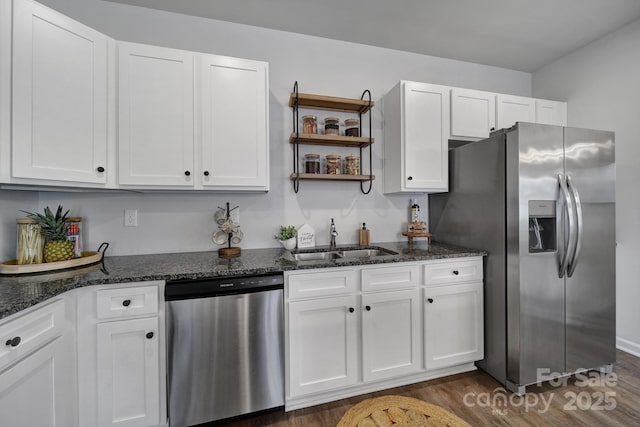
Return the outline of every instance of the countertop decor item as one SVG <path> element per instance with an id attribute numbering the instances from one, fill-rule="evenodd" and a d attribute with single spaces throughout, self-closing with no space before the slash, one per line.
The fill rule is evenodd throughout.
<path id="1" fill-rule="evenodd" d="M 100 245 L 97 251 L 82 252 L 82 256 L 68 260 L 35 264 L 28 264 L 20 265 L 17 260 L 11 260 L 0 263 L 0 275 L 15 275 L 30 274 L 45 273 L 57 270 L 69 269 L 87 266 L 93 264 L 101 262 L 109 245 L 105 242 Z"/>
<path id="2" fill-rule="evenodd" d="M 298 249 L 309 248 L 315 248 L 315 230 L 309 224 L 304 224 L 298 229 L 297 236 L 297 245 Z"/>
<path id="3" fill-rule="evenodd" d="M 33 219 L 40 227 L 45 239 L 44 252 L 44 259 L 46 263 L 69 260 L 75 257 L 74 242 L 67 240 L 67 225 L 69 210 L 62 214 L 63 208 L 60 204 L 54 214 L 47 205 L 44 210 L 44 214 L 22 211 L 27 213 L 28 218 Z"/>
<path id="4" fill-rule="evenodd" d="M 279 234 L 273 237 L 280 242 L 285 249 L 290 250 L 295 249 L 297 241 L 296 236 L 297 231 L 295 226 L 292 225 L 288 226 L 281 226 Z"/>
<path id="5" fill-rule="evenodd" d="M 349 409 L 338 423 L 336 427 L 379 426 L 424 426 L 431 425 L 435 426 L 470 427 L 470 424 L 453 414 L 438 406 L 414 398 L 395 395 L 388 395 L 364 400 Z"/>
<path id="6" fill-rule="evenodd" d="M 214 218 L 219 227 L 219 230 L 213 233 L 212 238 L 213 242 L 219 245 L 227 244 L 227 248 L 220 248 L 218 251 L 219 257 L 235 257 L 241 255 L 241 249 L 238 247 L 232 247 L 231 244 L 237 244 L 241 242 L 243 235 L 239 223 L 234 222 L 231 217 L 231 212 L 239 208 L 239 205 L 231 209 L 228 201 L 226 204 L 226 208 L 218 207 L 218 211 L 214 214 Z"/>

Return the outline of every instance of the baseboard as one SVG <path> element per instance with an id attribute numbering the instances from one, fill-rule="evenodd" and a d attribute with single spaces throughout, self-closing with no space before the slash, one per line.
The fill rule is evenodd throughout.
<path id="1" fill-rule="evenodd" d="M 618 337 L 616 337 L 616 348 L 623 351 L 633 355 L 640 358 L 640 344 Z"/>

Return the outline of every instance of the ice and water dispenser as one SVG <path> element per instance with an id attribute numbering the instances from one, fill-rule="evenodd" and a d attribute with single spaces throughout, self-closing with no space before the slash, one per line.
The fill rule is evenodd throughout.
<path id="1" fill-rule="evenodd" d="M 549 252 L 553 252 L 557 250 L 556 215 L 556 202 L 553 200 L 531 200 L 528 202 L 529 214 L 529 253 Z"/>

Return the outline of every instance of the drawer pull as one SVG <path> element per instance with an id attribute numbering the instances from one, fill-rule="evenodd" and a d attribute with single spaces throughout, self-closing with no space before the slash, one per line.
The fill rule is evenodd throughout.
<path id="1" fill-rule="evenodd" d="M 453 270 L 453 274 L 457 276 L 458 274 L 459 276 L 459 271 L 457 270 Z"/>
<path id="2" fill-rule="evenodd" d="M 352 313 L 355 311 L 355 308 L 351 307 L 349 307 L 349 312 Z"/>
<path id="3" fill-rule="evenodd" d="M 435 301 L 431 298 L 429 298 L 426 300 L 430 303 L 433 303 Z"/>
<path id="4" fill-rule="evenodd" d="M 149 332 L 146 334 L 146 338 L 148 339 L 152 339 L 154 335 L 154 333 L 153 332 Z"/>
<path id="5" fill-rule="evenodd" d="M 371 311 L 371 306 L 367 305 L 368 306 L 365 306 L 366 311 Z"/>
<path id="6" fill-rule="evenodd" d="M 122 304 L 124 307 L 128 307 L 131 303 L 131 300 L 129 299 L 127 299 L 123 301 Z"/>
<path id="7" fill-rule="evenodd" d="M 105 168 L 101 166 L 100 166 L 96 168 L 97 172 L 102 173 L 105 171 Z"/>
<path id="8" fill-rule="evenodd" d="M 11 339 L 8 339 L 5 344 L 8 346 L 15 347 L 19 345 L 21 341 L 21 339 L 19 336 Z"/>

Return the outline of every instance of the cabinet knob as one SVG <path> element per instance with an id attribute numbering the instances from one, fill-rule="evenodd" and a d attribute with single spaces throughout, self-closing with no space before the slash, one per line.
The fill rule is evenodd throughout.
<path id="1" fill-rule="evenodd" d="M 204 176 L 209 176 L 210 174 L 210 172 L 208 171 L 204 171 Z"/>
<path id="2" fill-rule="evenodd" d="M 459 271 L 458 270 L 454 270 L 453 273 L 455 275 L 459 275 Z"/>
<path id="3" fill-rule="evenodd" d="M 105 171 L 105 168 L 101 166 L 100 166 L 96 168 L 97 172 L 101 173 Z"/>
<path id="4" fill-rule="evenodd" d="M 5 344 L 8 346 L 15 347 L 19 345 L 21 341 L 21 338 L 18 336 L 11 339 L 8 339 Z"/>
<path id="5" fill-rule="evenodd" d="M 429 303 L 433 303 L 434 300 L 432 298 L 428 298 L 427 300 Z"/>
<path id="6" fill-rule="evenodd" d="M 190 176 L 191 174 L 191 172 L 187 170 L 187 171 L 184 172 L 185 176 Z"/>
<path id="7" fill-rule="evenodd" d="M 495 127 L 493 127 L 489 130 L 492 131 L 496 130 L 495 129 Z"/>
<path id="8" fill-rule="evenodd" d="M 152 339 L 154 335 L 154 333 L 153 332 L 149 332 L 146 334 L 146 338 L 148 339 Z"/>
<path id="9" fill-rule="evenodd" d="M 371 306 L 367 305 L 368 306 L 365 306 L 366 311 L 371 311 Z"/>
<path id="10" fill-rule="evenodd" d="M 351 307 L 349 307 L 349 312 L 352 313 L 355 311 L 355 308 Z"/>
<path id="11" fill-rule="evenodd" d="M 413 180 L 413 178 L 414 177 L 410 176 L 407 178 L 409 181 Z"/>
<path id="12" fill-rule="evenodd" d="M 131 300 L 129 299 L 127 299 L 123 301 L 122 304 L 124 307 L 128 307 L 131 303 Z"/>

